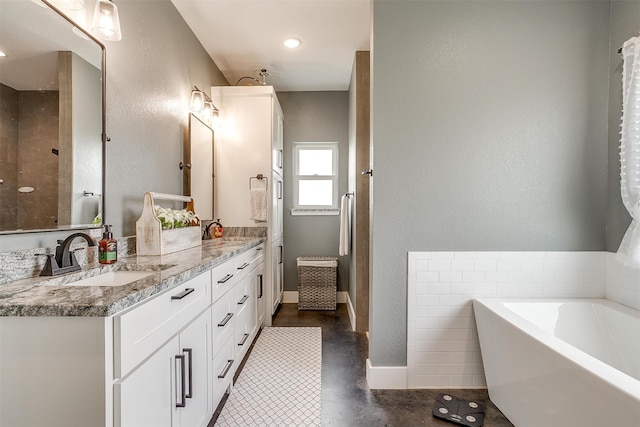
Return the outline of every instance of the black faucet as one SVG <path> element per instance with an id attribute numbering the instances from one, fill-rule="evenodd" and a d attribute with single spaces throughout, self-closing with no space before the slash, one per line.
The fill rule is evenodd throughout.
<path id="1" fill-rule="evenodd" d="M 55 251 L 55 258 L 53 254 L 36 254 L 39 255 L 44 255 L 48 257 L 45 266 L 39 276 L 52 276 L 69 272 L 81 270 L 81 268 L 76 259 L 74 251 L 70 251 L 71 244 L 76 238 L 81 237 L 85 239 L 89 246 L 96 246 L 95 240 L 87 234 L 79 232 L 72 234 L 65 239 L 57 241 L 58 245 Z"/>

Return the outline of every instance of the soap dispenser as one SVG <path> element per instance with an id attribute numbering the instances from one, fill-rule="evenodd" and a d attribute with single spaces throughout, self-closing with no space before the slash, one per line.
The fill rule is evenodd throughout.
<path id="1" fill-rule="evenodd" d="M 112 225 L 105 225 L 102 239 L 98 243 L 99 249 L 98 260 L 100 264 L 114 264 L 117 260 L 117 240 L 113 238 L 111 230 Z"/>
<path id="2" fill-rule="evenodd" d="M 217 220 L 213 222 L 213 237 L 216 238 L 221 238 L 223 235 L 223 227 L 221 223 L 219 217 Z"/>

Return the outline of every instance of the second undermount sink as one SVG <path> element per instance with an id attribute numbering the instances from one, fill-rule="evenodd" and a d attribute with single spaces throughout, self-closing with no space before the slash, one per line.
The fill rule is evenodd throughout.
<path id="1" fill-rule="evenodd" d="M 154 275 L 156 271 L 110 271 L 94 276 L 64 284 L 64 286 L 122 286 L 145 278 Z"/>

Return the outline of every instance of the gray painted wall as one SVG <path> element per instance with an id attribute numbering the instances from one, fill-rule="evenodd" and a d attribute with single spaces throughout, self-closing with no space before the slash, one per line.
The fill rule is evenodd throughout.
<path id="1" fill-rule="evenodd" d="M 339 142 L 339 196 L 347 192 L 348 178 L 348 146 L 349 118 L 348 107 L 349 101 L 348 92 L 279 92 L 277 95 L 284 113 L 284 233 L 285 257 L 284 263 L 285 291 L 297 291 L 297 281 L 296 258 L 300 256 L 320 255 L 338 257 L 339 235 L 339 216 L 291 216 L 290 210 L 293 206 L 293 142 Z M 339 257 L 338 280 L 338 291 L 347 291 L 349 278 L 348 257 Z"/>
<path id="2" fill-rule="evenodd" d="M 121 42 L 107 42 L 107 132 L 111 140 L 107 147 L 106 221 L 113 225 L 114 236 L 135 235 L 135 223 L 141 212 L 144 192 L 151 191 L 178 194 L 182 193 L 182 174 L 177 165 L 182 159 L 183 139 L 187 130 L 190 93 L 194 85 L 207 92 L 210 85 L 227 85 L 228 83 L 173 5 L 170 0 L 117 0 L 123 35 Z M 69 232 L 55 232 L 1 236 L 0 251 L 53 246 L 56 239 L 64 238 Z"/>
<path id="3" fill-rule="evenodd" d="M 628 39 L 637 35 L 640 28 L 640 1 L 612 1 L 611 6 L 611 43 L 609 71 L 610 75 L 609 96 L 609 147 L 608 188 L 606 250 L 612 252 L 616 252 L 623 237 L 632 219 L 623 204 L 620 194 L 620 165 L 619 148 L 622 99 L 622 56 L 616 51 Z"/>
<path id="4" fill-rule="evenodd" d="M 135 235 L 135 222 L 142 211 L 142 199 L 145 192 L 152 191 L 182 195 L 182 173 L 178 167 L 183 151 L 183 141 L 188 125 L 188 112 L 191 89 L 195 85 L 209 93 L 210 85 L 224 85 L 228 83 L 170 1 L 162 0 L 152 2 L 141 0 L 118 0 L 123 36 L 122 42 L 107 44 L 107 92 L 108 134 L 112 140 L 107 147 L 106 221 L 114 225 L 114 236 Z"/>
<path id="5" fill-rule="evenodd" d="M 374 366 L 401 366 L 406 364 L 406 315 L 407 251 L 524 250 L 603 250 L 605 246 L 609 32 L 609 2 L 587 1 L 546 2 L 532 1 L 508 2 L 419 2 L 374 0 L 373 57 L 373 157 L 374 161 L 373 268 L 371 300 L 370 358 Z"/>

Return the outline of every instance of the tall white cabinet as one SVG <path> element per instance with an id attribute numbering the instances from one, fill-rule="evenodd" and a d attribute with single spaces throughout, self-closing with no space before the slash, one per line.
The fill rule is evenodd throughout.
<path id="1" fill-rule="evenodd" d="M 216 173 L 215 204 L 215 217 L 220 219 L 224 225 L 242 227 L 267 227 L 266 262 L 266 270 L 262 276 L 264 293 L 262 299 L 264 304 L 265 314 L 263 324 L 270 325 L 272 315 L 282 301 L 283 289 L 283 259 L 284 255 L 283 232 L 283 200 L 284 194 L 283 171 L 283 115 L 273 86 L 225 86 L 211 88 L 213 102 L 220 109 L 220 125 L 215 134 L 215 169 Z M 262 223 L 251 218 L 250 188 L 255 186 L 266 186 L 267 220 Z M 254 179 L 262 175 L 262 180 Z"/>

